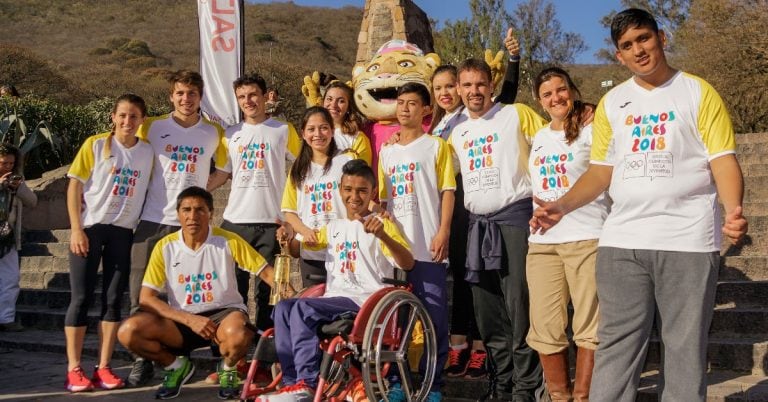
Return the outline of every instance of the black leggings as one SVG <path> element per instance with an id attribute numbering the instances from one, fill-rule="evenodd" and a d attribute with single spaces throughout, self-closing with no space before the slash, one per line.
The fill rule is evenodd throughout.
<path id="1" fill-rule="evenodd" d="M 130 270 L 130 256 L 133 239 L 133 232 L 129 229 L 107 224 L 96 224 L 84 230 L 88 238 L 89 244 L 89 250 L 86 258 L 69 253 L 70 268 L 70 276 L 71 298 L 65 319 L 65 326 L 76 327 L 87 326 L 87 311 L 93 303 L 95 290 L 98 280 L 98 269 L 101 262 L 102 268 L 101 310 L 100 317 L 101 321 L 117 322 L 121 320 L 122 299 L 127 286 Z"/>
<path id="2" fill-rule="evenodd" d="M 472 291 L 470 285 L 464 278 L 466 271 L 466 250 L 468 242 L 469 212 L 464 208 L 464 195 L 462 177 L 459 173 L 456 179 L 457 183 L 455 194 L 455 200 L 449 245 L 449 266 L 452 271 L 453 278 L 451 323 L 450 334 L 467 336 L 472 340 L 480 340 L 480 335 L 478 330 L 474 311 Z"/>

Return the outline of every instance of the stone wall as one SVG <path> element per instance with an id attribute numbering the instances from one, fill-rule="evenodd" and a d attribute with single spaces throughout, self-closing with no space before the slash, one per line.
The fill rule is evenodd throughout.
<path id="1" fill-rule="evenodd" d="M 429 20 L 425 12 L 418 7 L 412 0 L 366 0 L 361 28 L 358 39 L 358 49 L 355 63 L 365 63 L 369 61 L 381 45 L 392 39 L 399 39 L 406 40 L 416 45 L 426 53 L 434 52 L 433 39 Z"/>

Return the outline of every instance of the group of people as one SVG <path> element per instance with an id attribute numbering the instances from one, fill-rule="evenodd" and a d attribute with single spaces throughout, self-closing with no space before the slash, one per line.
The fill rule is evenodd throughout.
<path id="1" fill-rule="evenodd" d="M 144 100 L 133 94 L 118 97 L 112 112 L 112 131 L 88 138 L 72 164 L 67 199 L 72 230 L 70 262 L 72 297 L 65 324 L 68 363 L 67 388 L 72 392 L 125 386 L 109 366 L 116 339 L 137 356 L 128 383 L 142 385 L 152 378 L 153 361 L 165 369 L 158 399 L 175 398 L 194 372 L 190 351 L 208 345 L 223 357 L 216 372 L 221 399 L 238 398 L 238 368 L 254 335 L 273 325 L 283 378 L 281 390 L 259 397 L 259 401 L 308 401 L 314 397 L 319 367 L 317 325 L 356 311 L 396 268 L 402 270 L 434 322 L 438 344 L 437 373 L 428 401 L 442 400 L 443 375 L 482 377 L 486 366 L 492 367 L 499 400 L 534 401 L 543 384 L 552 401 L 634 401 L 656 310 L 664 356 L 661 400 L 704 400 L 707 333 L 713 309 L 721 233 L 736 244 L 747 233 L 747 223 L 742 214 L 743 180 L 735 154 L 734 133 L 722 100 L 706 81 L 670 67 L 664 55 L 665 35 L 648 12 L 630 8 L 614 16 L 610 32 L 618 59 L 634 76 L 608 93 L 596 106 L 585 103 L 567 72 L 554 66 L 538 73 L 532 93 L 550 118 L 549 123 L 528 106 L 514 102 L 519 45 L 510 31 L 505 39 L 513 78 L 494 100 L 491 68 L 477 58 L 435 70 L 431 92 L 419 83 L 406 84 L 397 90 L 398 133 L 378 149 L 372 147 L 349 86 L 336 81 L 326 87 L 323 106 L 306 109 L 299 128 L 267 116 L 265 80 L 257 74 L 244 75 L 232 84 L 244 121 L 225 130 L 199 115 L 203 84 L 199 74 L 183 70 L 170 77 L 171 114 L 147 118 Z M 327 290 L 323 297 L 282 300 L 272 312 L 267 302 L 274 275 L 272 265 L 282 243 L 299 259 L 305 285 L 323 274 Z M 99 264 L 103 266 L 99 364 L 90 378 L 80 365 L 88 309 L 93 301 Z M 213 190 L 230 180 L 231 186 L 220 229 L 211 226 Z M 257 321 L 253 326 L 246 311 L 250 276 L 259 276 Z M 568 303 L 573 304 L 572 339 L 576 346 L 576 379 L 569 378 Z M 454 302 L 450 329 L 446 287 L 448 266 L 454 273 Z M 408 400 L 396 377 L 390 379 L 388 401 Z M 121 323 L 121 295 L 130 287 L 131 316 Z M 726 210 L 725 223 L 720 231 L 719 196 Z"/>

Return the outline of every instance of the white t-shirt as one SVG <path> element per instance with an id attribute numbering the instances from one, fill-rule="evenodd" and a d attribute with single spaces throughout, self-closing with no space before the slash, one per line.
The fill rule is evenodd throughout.
<path id="1" fill-rule="evenodd" d="M 600 240 L 600 245 L 622 248 L 693 252 L 719 251 L 721 243 L 720 216 L 715 185 L 709 161 L 721 156 L 735 153 L 735 139 L 731 121 L 725 106 L 716 91 L 701 78 L 679 71 L 671 80 L 652 90 L 643 89 L 631 78 L 609 92 L 599 103 L 594 120 L 591 163 L 613 167 L 609 193 L 613 201 L 611 212 L 606 220 Z"/>
<path id="2" fill-rule="evenodd" d="M 294 161 L 299 152 L 302 142 L 292 124 L 270 118 L 259 124 L 254 125 L 243 122 L 228 128 L 225 133 L 225 144 L 228 156 L 226 166 L 221 170 L 232 174 L 231 191 L 222 217 L 232 223 L 274 223 L 277 217 L 283 219 L 280 210 L 280 197 L 286 181 L 286 159 Z"/>
<path id="3" fill-rule="evenodd" d="M 221 308 L 238 308 L 245 311 L 246 307 L 238 290 L 235 270 L 239 268 L 257 275 L 268 265 L 265 259 L 237 234 L 219 228 L 209 227 L 208 238 L 200 248 L 193 250 L 184 243 L 181 230 L 170 234 L 159 241 L 153 250 L 143 280 L 143 286 L 151 288 L 160 292 L 167 291 L 169 305 L 175 309 L 195 314 Z"/>
<path id="4" fill-rule="evenodd" d="M 370 295 L 382 288 L 388 286 L 381 281 L 385 277 L 392 278 L 394 262 L 390 250 L 377 238 L 372 234 L 365 232 L 362 222 L 357 220 L 337 219 L 330 221 L 327 225 L 322 227 L 317 235 L 318 242 L 311 246 L 302 246 L 317 251 L 323 250 L 327 251 L 326 267 L 327 275 L 325 292 L 323 297 L 346 297 L 351 299 L 356 303 L 361 306 Z M 408 249 L 408 245 L 394 223 L 387 218 L 384 222 L 384 230 L 391 238 Z M 368 215 L 369 219 L 377 219 L 372 215 Z"/>
<path id="5" fill-rule="evenodd" d="M 154 157 L 151 146 L 140 139 L 132 148 L 126 148 L 112 136 L 110 148 L 111 152 L 108 158 L 104 159 L 104 147 L 111 133 L 102 133 L 88 138 L 80 148 L 68 172 L 68 177 L 73 178 L 83 183 L 83 199 L 84 205 L 82 216 L 84 228 L 97 224 L 109 224 L 130 229 L 135 229 L 141 213 L 150 179 Z"/>
<path id="6" fill-rule="evenodd" d="M 369 139 L 363 132 L 359 131 L 353 135 L 348 135 L 343 133 L 340 128 L 334 128 L 334 140 L 339 151 L 344 151 L 348 150 L 354 153 L 357 159 L 363 159 L 370 167 L 372 159 L 372 147 Z"/>
<path id="7" fill-rule="evenodd" d="M 303 223 L 311 229 L 318 229 L 332 220 L 346 218 L 346 208 L 341 197 L 339 189 L 344 164 L 354 157 L 349 154 L 338 154 L 332 160 L 331 167 L 327 173 L 323 173 L 324 167 L 311 162 L 311 168 L 303 183 L 297 187 L 289 176 L 285 188 L 281 205 L 282 211 L 296 213 Z M 306 260 L 326 260 L 326 250 L 315 251 L 302 248 L 300 257 Z"/>
<path id="8" fill-rule="evenodd" d="M 182 190 L 194 186 L 205 188 L 209 177 L 212 158 L 217 169 L 223 169 L 226 163 L 226 150 L 222 144 L 224 131 L 219 125 L 201 117 L 198 123 L 188 128 L 181 126 L 168 114 L 163 116 L 153 117 L 146 120 L 139 129 L 137 136 L 149 142 L 155 152 L 155 159 L 147 196 L 141 219 L 167 225 L 179 225 L 176 209 L 176 198 Z"/>
<path id="9" fill-rule="evenodd" d="M 495 104 L 486 114 L 474 120 L 470 117 L 466 109 L 462 113 L 466 114 L 466 119 L 455 126 L 448 141 L 458 158 L 465 192 L 464 200 L 467 210 L 475 214 L 483 215 L 495 212 L 517 201 L 532 196 L 528 165 L 531 139 L 546 122 L 529 107 L 518 103 L 511 105 Z"/>
<path id="10" fill-rule="evenodd" d="M 578 137 L 571 145 L 567 144 L 564 130 L 554 130 L 549 126 L 542 128 L 535 136 L 532 146 L 529 167 L 534 195 L 545 201 L 555 201 L 568 192 L 582 174 L 588 169 L 592 139 L 592 125 L 582 128 Z M 604 192 L 590 203 L 568 214 L 556 225 L 544 234 L 530 234 L 529 241 L 533 243 L 554 244 L 594 239 L 600 238 L 601 230 L 609 209 L 609 203 Z M 534 202 L 534 208 L 538 207 Z"/>
<path id="11" fill-rule="evenodd" d="M 440 226 L 441 218 L 441 195 L 443 191 L 454 191 L 456 186 L 450 151 L 446 142 L 437 136 L 423 135 L 406 145 L 394 144 L 381 149 L 379 157 L 379 197 L 382 202 L 386 202 L 388 212 L 392 215 L 411 246 L 415 259 L 421 261 L 432 261 L 430 245 Z"/>

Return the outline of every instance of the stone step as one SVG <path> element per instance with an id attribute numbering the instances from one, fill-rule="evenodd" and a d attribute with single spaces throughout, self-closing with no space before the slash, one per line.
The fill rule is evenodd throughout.
<path id="1" fill-rule="evenodd" d="M 765 336 L 768 332 L 768 308 L 745 308 L 725 306 L 719 306 L 715 309 L 710 330 L 710 336 L 721 338 L 728 337 L 736 338 Z"/>
<path id="2" fill-rule="evenodd" d="M 768 401 L 768 385 L 764 376 L 747 374 L 722 370 L 715 370 L 707 373 L 707 402 L 737 402 Z M 659 370 L 656 368 L 645 370 L 641 378 L 636 402 L 656 402 L 660 400 L 658 393 Z"/>
<path id="3" fill-rule="evenodd" d="M 763 217 L 768 216 L 768 202 L 760 200 L 754 200 L 752 201 L 743 203 L 744 215 L 749 219 L 755 217 Z"/>
<path id="4" fill-rule="evenodd" d="M 722 261 L 719 273 L 719 281 L 764 281 L 768 280 L 768 257 L 764 256 L 741 256 L 735 255 L 733 256 L 726 256 Z"/>
<path id="5" fill-rule="evenodd" d="M 69 289 L 21 289 L 17 302 L 17 306 L 32 307 L 39 307 L 51 309 L 65 309 L 69 306 L 71 293 Z M 99 309 L 101 305 L 102 290 L 99 285 L 93 294 L 93 308 Z M 130 306 L 130 297 L 128 291 L 123 293 L 122 302 L 122 306 Z"/>
<path id="6" fill-rule="evenodd" d="M 766 152 L 768 152 L 768 142 L 762 141 L 764 142 L 743 143 L 739 143 L 737 138 L 737 155 L 744 155 L 761 154 L 765 155 Z"/>
<path id="7" fill-rule="evenodd" d="M 717 286 L 716 299 L 716 305 L 721 306 L 728 306 L 740 308 L 768 308 L 768 281 L 728 281 L 724 282 L 719 282 Z"/>
<path id="8" fill-rule="evenodd" d="M 726 370 L 763 376 L 768 375 L 768 338 L 764 335 L 753 338 L 732 338 L 728 337 L 722 338 L 713 336 L 709 337 L 707 356 L 709 370 Z M 646 368 L 660 363 L 660 342 L 654 338 L 649 345 Z"/>
<path id="9" fill-rule="evenodd" d="M 58 230 L 25 230 L 23 233 L 23 243 L 39 243 L 69 242 L 71 230 L 67 229 L 60 229 Z"/>
<path id="10" fill-rule="evenodd" d="M 765 154 L 757 153 L 751 151 L 751 148 L 749 148 L 749 152 L 737 152 L 737 159 L 741 166 L 757 164 L 765 164 Z"/>
<path id="11" fill-rule="evenodd" d="M 744 164 L 741 166 L 742 170 L 742 174 L 746 177 L 759 177 L 768 175 L 768 164 L 762 163 L 753 163 L 749 164 Z"/>
<path id="12" fill-rule="evenodd" d="M 69 257 L 69 243 L 68 239 L 66 241 L 54 242 L 42 242 L 38 243 L 34 242 L 26 242 L 22 244 L 22 248 L 19 253 L 20 257 L 39 256 L 49 256 L 65 258 Z"/>
<path id="13" fill-rule="evenodd" d="M 16 311 L 17 320 L 26 327 L 44 330 L 60 330 L 64 328 L 66 308 L 50 308 L 38 306 L 28 306 L 18 305 Z M 87 332 L 96 334 L 100 317 L 100 306 L 98 303 L 89 310 L 87 318 Z M 122 314 L 125 319 L 129 314 L 129 304 L 126 304 L 123 308 Z"/>
<path id="14" fill-rule="evenodd" d="M 768 133 L 737 133 L 736 136 L 736 141 L 738 145 L 745 144 L 764 143 L 768 142 Z"/>

